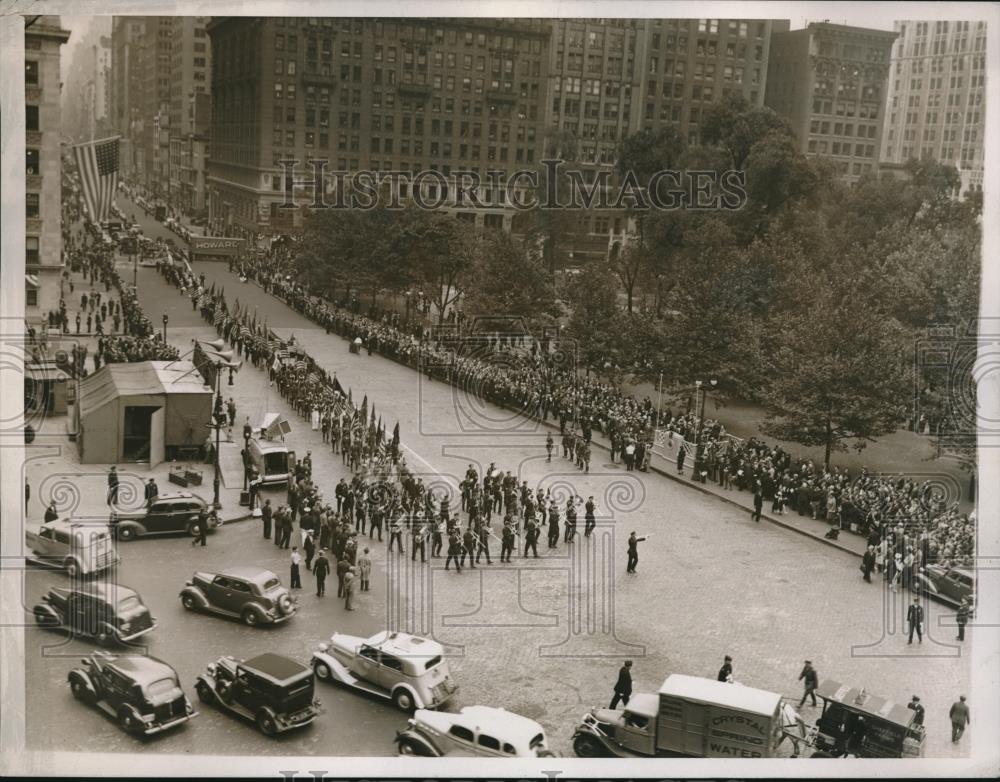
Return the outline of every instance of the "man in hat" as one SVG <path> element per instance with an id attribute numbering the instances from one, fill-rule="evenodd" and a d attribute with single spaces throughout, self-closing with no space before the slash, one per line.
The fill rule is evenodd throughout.
<path id="1" fill-rule="evenodd" d="M 158 487 L 154 478 L 150 478 L 144 488 L 144 496 L 147 507 L 152 505 L 155 501 L 158 495 Z"/>
<path id="2" fill-rule="evenodd" d="M 863 555 L 861 569 L 863 573 L 863 577 L 866 582 L 871 583 L 871 573 L 875 566 L 875 560 L 876 558 L 874 545 L 868 545 L 866 550 Z"/>
<path id="3" fill-rule="evenodd" d="M 804 680 L 804 692 L 799 705 L 799 709 L 803 706 L 807 697 L 811 698 L 811 705 L 816 708 L 817 702 L 815 694 L 815 690 L 818 686 L 818 675 L 810 660 L 805 660 L 803 668 L 798 678 L 800 681 Z"/>
<path id="4" fill-rule="evenodd" d="M 108 505 L 114 505 L 118 503 L 119 480 L 119 476 L 117 471 L 117 467 L 113 465 L 110 469 L 107 478 L 108 489 L 107 500 Z"/>
<path id="5" fill-rule="evenodd" d="M 955 640 L 964 641 L 965 629 L 968 622 L 970 612 L 969 609 L 969 601 L 967 597 L 962 599 L 961 604 L 956 615 L 956 621 L 958 629 L 958 634 Z"/>
<path id="6" fill-rule="evenodd" d="M 725 682 L 729 681 L 733 671 L 733 666 L 732 664 L 733 660 L 731 656 L 727 655 L 724 658 L 724 663 L 718 672 L 717 679 L 720 682 Z"/>
<path id="7" fill-rule="evenodd" d="M 626 660 L 620 670 L 614 689 L 614 694 L 609 707 L 611 709 L 615 709 L 620 701 L 627 707 L 632 690 L 632 680 L 630 671 L 632 664 L 632 660 Z"/>
<path id="8" fill-rule="evenodd" d="M 632 531 L 627 542 L 627 549 L 628 553 L 627 568 L 626 573 L 635 574 L 638 561 L 638 543 L 646 540 L 648 536 L 637 537 L 635 531 Z"/>
<path id="9" fill-rule="evenodd" d="M 969 708 L 966 702 L 966 696 L 961 695 L 958 701 L 952 704 L 949 714 L 950 720 L 952 724 L 952 742 L 957 744 L 964 732 L 965 727 L 971 722 Z"/>
<path id="10" fill-rule="evenodd" d="M 290 558 L 290 589 L 301 589 L 300 567 L 301 557 L 298 551 L 297 547 L 292 547 Z"/>
<path id="11" fill-rule="evenodd" d="M 317 596 L 323 597 L 325 593 L 325 580 L 330 568 L 329 562 L 323 549 L 320 549 L 318 556 L 313 565 L 313 572 L 316 579 L 317 589 Z"/>
<path id="12" fill-rule="evenodd" d="M 913 725 L 923 725 L 925 714 L 925 709 L 920 702 L 920 699 L 917 695 L 913 695 L 911 700 L 907 707 L 915 712 L 913 719 Z"/>
<path id="13" fill-rule="evenodd" d="M 914 630 L 917 634 L 919 643 L 922 643 L 923 608 L 920 604 L 919 597 L 915 597 L 913 602 L 909 607 L 907 613 L 907 621 L 909 625 L 908 644 L 912 644 Z"/>

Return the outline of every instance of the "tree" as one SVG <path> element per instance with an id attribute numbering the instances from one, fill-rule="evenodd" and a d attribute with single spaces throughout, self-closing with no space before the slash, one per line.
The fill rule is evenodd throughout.
<path id="1" fill-rule="evenodd" d="M 703 114 L 701 129 L 701 141 L 707 145 L 718 145 L 727 151 L 732 169 L 742 170 L 755 145 L 773 132 L 794 139 L 794 133 L 790 125 L 769 107 L 753 107 L 742 93 L 734 93 L 707 107 Z"/>
<path id="2" fill-rule="evenodd" d="M 649 254 L 642 246 L 638 239 L 633 236 L 625 246 L 612 261 L 612 267 L 626 293 L 627 303 L 627 311 L 630 315 L 633 311 L 633 302 L 635 289 L 637 284 L 649 266 Z"/>
<path id="3" fill-rule="evenodd" d="M 617 281 L 614 269 L 606 262 L 594 261 L 586 265 L 568 284 L 568 296 L 571 312 L 565 333 L 577 343 L 577 354 L 589 371 L 593 368 L 601 368 L 606 361 L 617 359 L 615 352 L 622 343 L 620 332 L 621 314 L 617 298 Z"/>
<path id="4" fill-rule="evenodd" d="M 846 451 L 850 442 L 858 451 L 875 438 L 892 433 L 904 418 L 908 387 L 904 335 L 871 293 L 853 281 L 830 277 L 814 281 L 798 312 L 787 316 L 768 366 L 769 381 L 765 389 L 765 398 L 772 410 L 763 427 L 766 434 L 805 445 L 824 447 L 824 464 L 829 467 L 832 451 Z"/>
<path id="5" fill-rule="evenodd" d="M 528 225 L 527 234 L 540 248 L 544 265 L 550 275 L 554 275 L 557 267 L 560 250 L 567 237 L 574 235 L 579 223 L 579 215 L 577 210 L 557 207 L 554 202 L 561 202 L 568 197 L 570 190 L 570 178 L 567 170 L 576 164 L 579 154 L 579 140 L 574 132 L 553 127 L 545 132 L 545 159 L 562 161 L 564 163 L 553 170 L 541 164 L 537 167 L 538 185 L 534 194 L 535 206 L 524 214 Z M 542 208 L 542 204 L 549 204 L 554 208 Z"/>
<path id="6" fill-rule="evenodd" d="M 400 242 L 413 262 L 417 274 L 424 286 L 428 297 L 437 311 L 439 324 L 444 322 L 445 314 L 449 307 L 459 300 L 465 291 L 469 272 L 473 266 L 479 251 L 480 239 L 473 226 L 448 215 L 415 209 L 404 211 L 410 215 L 400 236 Z"/>
<path id="7" fill-rule="evenodd" d="M 500 315 L 525 319 L 531 325 L 550 321 L 559 314 L 553 282 L 543 266 L 539 256 L 528 251 L 524 244 L 507 233 L 493 232 L 483 237 L 470 272 L 462 309 L 468 317 Z"/>

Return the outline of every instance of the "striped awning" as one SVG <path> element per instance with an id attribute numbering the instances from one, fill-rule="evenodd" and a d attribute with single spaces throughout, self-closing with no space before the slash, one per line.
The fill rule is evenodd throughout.
<path id="1" fill-rule="evenodd" d="M 39 279 L 38 275 L 32 274 L 25 274 L 25 281 L 28 286 L 37 289 L 39 286 Z"/>

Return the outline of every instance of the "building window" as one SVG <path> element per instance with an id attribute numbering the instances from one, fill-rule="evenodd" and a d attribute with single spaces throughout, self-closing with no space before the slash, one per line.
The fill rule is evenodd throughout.
<path id="1" fill-rule="evenodd" d="M 36 149 L 26 149 L 26 175 L 36 175 L 40 173 L 40 152 Z"/>
<path id="2" fill-rule="evenodd" d="M 35 193 L 26 193 L 26 218 L 38 218 L 40 214 L 39 194 Z"/>
<path id="3" fill-rule="evenodd" d="M 39 106 L 27 105 L 25 106 L 26 120 L 26 131 L 39 131 Z"/>
<path id="4" fill-rule="evenodd" d="M 39 61 L 27 60 L 25 62 L 25 85 L 38 85 L 39 81 Z"/>
<path id="5" fill-rule="evenodd" d="M 39 264 L 39 237 L 29 236 L 25 240 L 25 264 Z"/>

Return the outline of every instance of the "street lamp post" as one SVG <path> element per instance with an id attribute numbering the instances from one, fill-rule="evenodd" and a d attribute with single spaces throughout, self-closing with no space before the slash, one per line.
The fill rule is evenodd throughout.
<path id="1" fill-rule="evenodd" d="M 696 434 L 694 467 L 692 477 L 698 481 L 703 481 L 700 475 L 702 463 L 704 458 L 704 448 L 702 442 L 702 435 L 703 431 L 705 402 L 707 398 L 708 387 L 703 388 L 703 382 L 699 379 L 696 383 L 696 396 L 695 403 L 698 414 L 698 425 Z M 714 379 L 709 381 L 710 386 L 715 387 L 718 383 Z M 702 394 L 699 408 L 698 391 Z"/>
<path id="2" fill-rule="evenodd" d="M 167 334 L 168 316 L 165 312 L 162 317 L 163 327 L 163 340 L 164 344 L 167 344 Z"/>
<path id="3" fill-rule="evenodd" d="M 219 459 L 220 437 L 222 425 L 223 407 L 221 392 L 221 366 L 216 367 L 216 396 L 213 413 L 213 424 L 208 425 L 215 430 L 214 467 L 213 492 L 213 507 L 217 510 L 221 509 L 220 492 L 220 463 Z"/>

